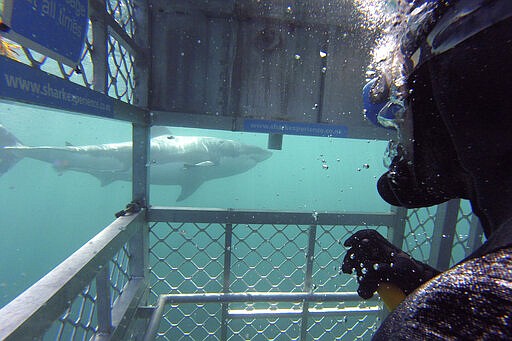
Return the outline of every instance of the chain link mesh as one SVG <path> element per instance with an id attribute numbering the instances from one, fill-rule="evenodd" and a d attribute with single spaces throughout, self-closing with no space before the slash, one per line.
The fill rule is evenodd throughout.
<path id="1" fill-rule="evenodd" d="M 307 227 L 292 225 L 235 225 L 233 229 L 233 243 L 232 250 L 233 260 L 231 268 L 232 284 L 230 289 L 234 292 L 256 291 L 263 292 L 281 291 L 292 292 L 302 291 L 305 272 L 305 257 L 307 245 Z"/>
<path id="2" fill-rule="evenodd" d="M 157 340 L 218 340 L 218 334 L 221 324 L 220 315 L 221 317 L 221 306 L 218 304 L 183 304 L 181 305 L 172 305 L 166 312 L 164 318 L 161 322 Z"/>
<path id="3" fill-rule="evenodd" d="M 107 0 L 107 11 L 114 19 L 125 32 L 133 39 L 135 33 L 134 10 L 134 3 L 130 0 Z"/>
<path id="4" fill-rule="evenodd" d="M 315 244 L 315 256 L 313 264 L 312 289 L 316 292 L 353 292 L 357 290 L 358 286 L 356 277 L 347 275 L 341 272 L 341 265 L 347 249 L 343 246 L 343 242 L 357 231 L 362 229 L 369 228 L 375 229 L 380 233 L 385 236 L 387 232 L 387 226 L 318 226 Z M 339 309 L 347 308 L 347 306 L 354 306 L 354 303 L 348 302 L 317 302 L 309 304 L 312 309 L 330 309 L 334 308 Z M 362 307 L 366 304 L 363 300 L 355 304 Z"/>
<path id="5" fill-rule="evenodd" d="M 131 104 L 133 101 L 134 90 L 135 86 L 133 64 L 134 66 L 134 58 L 132 54 L 117 40 L 113 36 L 109 35 L 108 42 L 108 80 L 107 84 L 108 94 L 110 96 Z"/>
<path id="6" fill-rule="evenodd" d="M 435 228 L 435 220 L 438 206 L 433 207 L 414 209 L 409 210 L 407 215 L 403 249 L 417 259 L 423 262 L 429 262 L 431 244 Z M 455 227 L 454 228 L 454 236 L 450 261 L 450 267 L 463 259 L 473 251 L 471 245 L 469 245 L 471 223 L 472 219 L 477 219 L 473 215 L 469 201 L 461 200 L 459 208 Z"/>
<path id="7" fill-rule="evenodd" d="M 370 340 L 372 336 L 379 326 L 381 322 L 379 316 L 343 317 L 339 317 L 335 318 L 327 316 L 325 317 L 311 318 L 310 324 L 308 328 L 308 336 L 307 340 Z"/>
<path id="8" fill-rule="evenodd" d="M 94 280 L 93 282 L 84 288 L 80 294 L 74 299 L 70 306 L 44 335 L 43 340 L 89 340 L 97 332 L 96 289 Z"/>
<path id="9" fill-rule="evenodd" d="M 470 245 L 468 244 L 471 224 L 472 214 L 473 216 L 469 201 L 461 201 L 458 211 L 457 221 L 454 233 L 454 239 L 450 261 L 450 266 L 451 266 L 457 263 L 467 256 L 472 251 Z"/>
<path id="10" fill-rule="evenodd" d="M 201 293 L 206 292 L 222 292 L 224 285 L 229 286 L 229 292 L 301 292 L 305 290 L 305 280 L 307 268 L 307 255 L 311 227 L 302 225 L 243 224 L 233 225 L 230 254 L 231 258 L 229 280 L 224 281 L 225 226 L 219 224 L 168 223 L 155 223 L 150 226 L 150 262 L 151 266 L 150 289 L 150 302 L 155 303 L 159 294 Z M 227 340 L 263 340 L 300 340 L 302 319 L 298 317 L 250 318 L 233 316 L 222 322 L 222 304 L 178 304 L 168 308 L 161 323 L 158 338 L 162 340 L 219 339 L 221 322 L 227 323 Z M 314 261 L 312 265 L 312 290 L 317 291 L 347 291 L 356 289 L 355 280 L 350 276 L 339 276 L 339 269 L 346 250 L 340 243 L 355 231 L 366 226 L 317 226 Z M 380 322 L 377 316 L 361 316 L 309 318 L 307 328 L 308 339 L 319 340 L 341 335 L 355 339 L 369 337 Z M 268 302 L 246 303 L 226 303 L 228 312 L 256 313 L 263 311 L 287 311 L 298 315 L 303 309 L 303 302 Z M 347 303 L 310 303 L 311 309 L 316 311 L 328 308 L 345 308 Z M 385 234 L 387 227 L 381 226 L 376 228 Z M 352 306 L 363 307 L 365 303 L 355 302 Z"/>
<path id="11" fill-rule="evenodd" d="M 432 237 L 434 229 L 436 213 L 437 213 L 437 206 L 424 208 L 414 209 L 408 210 L 404 234 L 404 239 L 403 250 L 408 253 L 414 258 L 422 262 L 429 262 Z"/>
<path id="12" fill-rule="evenodd" d="M 65 65 L 49 57 L 39 53 L 31 49 L 23 47 L 5 38 L 0 36 L 0 38 L 9 44 L 11 49 L 13 52 L 9 57 L 24 64 L 43 71 L 58 77 L 91 89 L 93 86 L 93 67 L 91 54 L 93 49 L 92 40 L 92 34 L 91 23 L 89 20 L 87 31 L 85 44 L 80 61 L 76 68 Z"/>
<path id="13" fill-rule="evenodd" d="M 229 321 L 229 328 L 232 334 L 228 338 L 228 340 L 245 340 L 250 341 L 277 340 L 300 340 L 301 319 L 279 318 L 273 318 L 271 319 L 251 319 L 233 320 Z"/>
<path id="14" fill-rule="evenodd" d="M 70 306 L 48 330 L 42 340 L 89 340 L 98 331 L 97 310 L 97 301 L 96 280 L 93 279 L 70 304 Z M 124 285 L 129 281 L 129 270 L 128 265 L 130 257 L 127 243 L 115 254 L 110 263 L 109 281 L 111 304 L 122 295 Z"/>
<path id="15" fill-rule="evenodd" d="M 28 48 L 23 47 L 0 36 L 5 43 L 1 46 L 6 46 L 10 50 L 9 57 L 20 62 L 68 81 L 78 84 L 87 88 L 92 89 L 94 85 L 92 53 L 94 44 L 93 45 L 92 25 L 89 20 L 85 43 L 81 58 L 76 68 L 65 65 L 49 57 Z M 106 42 L 108 47 L 105 63 L 107 64 L 107 95 L 128 103 L 133 103 L 133 95 L 135 86 L 133 65 L 135 61 L 134 57 L 121 41 L 117 40 L 114 36 L 109 35 Z M 106 4 L 108 12 L 131 39 L 135 34 L 134 5 L 131 0 L 114 1 L 110 0 Z"/>
<path id="16" fill-rule="evenodd" d="M 124 287 L 128 282 L 130 278 L 129 269 L 129 263 L 131 256 L 128 249 L 128 245 L 126 243 L 117 254 L 113 258 L 110 262 L 110 276 L 111 298 L 112 303 L 116 301 L 122 293 Z"/>
<path id="17" fill-rule="evenodd" d="M 222 290 L 223 259 L 224 241 L 224 226 L 217 224 L 207 224 L 161 223 L 152 225 L 150 231 L 150 243 L 151 275 L 150 281 L 151 293 L 150 302 L 155 303 L 160 293 L 186 293 L 209 292 L 218 292 Z"/>

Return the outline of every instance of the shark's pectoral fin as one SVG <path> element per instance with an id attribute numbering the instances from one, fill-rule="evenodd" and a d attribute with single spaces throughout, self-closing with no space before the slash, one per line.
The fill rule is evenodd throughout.
<path id="1" fill-rule="evenodd" d="M 107 171 L 103 172 L 99 172 L 89 173 L 91 174 L 97 178 L 100 182 L 101 186 L 102 187 L 106 186 L 117 180 L 119 180 L 119 176 L 116 172 L 112 172 Z"/>
<path id="2" fill-rule="evenodd" d="M 104 187 L 110 184 L 114 181 L 116 180 L 112 178 L 103 178 L 98 180 L 100 180 L 100 183 L 101 187 Z"/>
<path id="3" fill-rule="evenodd" d="M 181 184 L 181 191 L 176 201 L 178 202 L 186 199 L 197 190 L 197 188 L 204 182 L 202 181 L 199 180 L 195 181 L 190 181 L 185 184 Z"/>

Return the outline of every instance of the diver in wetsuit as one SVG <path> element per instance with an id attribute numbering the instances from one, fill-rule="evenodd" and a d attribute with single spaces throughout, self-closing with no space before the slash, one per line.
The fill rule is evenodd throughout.
<path id="1" fill-rule="evenodd" d="M 355 272 L 358 276 L 358 294 L 365 299 L 371 297 L 381 283 L 393 283 L 408 295 L 388 317 L 374 336 L 374 340 L 483 340 L 512 339 L 512 0 L 461 0 L 457 1 L 407 1 L 406 10 L 407 22 L 396 25 L 390 34 L 398 41 L 394 54 L 379 71 L 381 75 L 369 85 L 370 110 L 379 109 L 375 119 L 380 125 L 397 127 L 399 140 L 394 146 L 393 159 L 388 171 L 378 181 L 378 190 L 383 199 L 393 205 L 411 208 L 431 206 L 455 198 L 469 199 L 474 213 L 480 218 L 487 241 L 469 257 L 443 273 L 415 260 L 394 246 L 373 230 L 359 231 L 345 241 L 348 250 L 342 268 L 345 273 Z"/>

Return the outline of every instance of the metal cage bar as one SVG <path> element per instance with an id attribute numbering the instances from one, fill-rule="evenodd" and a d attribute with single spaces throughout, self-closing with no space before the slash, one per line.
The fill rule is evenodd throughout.
<path id="1" fill-rule="evenodd" d="M 137 232 L 140 222 L 144 220 L 144 212 L 134 215 L 119 218 L 101 232 L 95 237 L 44 277 L 6 306 L 0 310 L 0 321 L 4 321 L 0 327 L 0 340 L 19 340 L 25 338 L 29 335 L 41 335 L 62 313 L 87 284 L 90 283 L 128 239 Z"/>
<path id="2" fill-rule="evenodd" d="M 458 213 L 458 211 L 460 204 L 460 200 L 451 200 L 438 206 L 435 221 L 435 226 L 437 227 L 434 232 L 432 238 L 432 243 L 429 263 L 434 267 L 443 271 L 449 267 L 450 259 Z"/>
<path id="3" fill-rule="evenodd" d="M 392 207 L 392 212 L 396 213 L 395 214 L 394 219 L 393 225 L 392 223 L 393 228 L 388 230 L 388 237 L 393 244 L 398 247 L 402 248 L 404 240 L 405 234 L 405 230 L 407 215 L 407 209 L 400 207 Z"/>
<path id="4" fill-rule="evenodd" d="M 232 246 L 233 224 L 226 224 L 225 229 L 225 237 L 224 258 L 223 281 L 223 293 L 228 293 L 230 290 L 231 258 L 232 254 L 231 252 Z M 222 303 L 222 311 L 220 340 L 227 340 L 228 325 L 227 325 L 229 310 L 229 303 Z"/>
<path id="5" fill-rule="evenodd" d="M 355 293 L 281 293 L 277 292 L 273 293 L 263 293 L 255 292 L 253 293 L 216 293 L 161 295 L 151 317 L 149 325 L 144 341 L 150 341 L 155 339 L 160 322 L 163 317 L 166 305 L 174 304 L 197 303 L 195 304 L 218 303 L 223 304 L 239 302 L 245 303 L 252 302 L 302 302 L 307 305 L 311 302 L 329 302 L 352 301 L 360 301 L 360 297 Z M 362 314 L 377 314 L 381 311 L 380 304 L 375 298 L 368 301 L 375 305 L 365 308 L 331 309 L 324 315 L 335 315 L 340 316 L 353 314 L 357 315 Z M 261 317 L 266 316 L 279 317 L 304 316 L 303 310 L 298 311 L 282 310 L 270 310 L 265 312 L 251 312 L 247 314 L 236 312 L 230 314 L 230 318 L 236 318 L 253 317 L 258 314 Z M 315 310 L 313 311 L 308 311 L 308 315 L 319 315 L 324 316 L 322 311 Z"/>
<path id="6" fill-rule="evenodd" d="M 308 245 L 306 259 L 306 269 L 304 283 L 304 292 L 308 293 L 312 293 L 313 289 L 312 274 L 313 276 L 313 265 L 315 253 L 316 235 L 317 225 L 310 225 L 308 233 Z M 307 335 L 308 322 L 309 308 L 309 302 L 303 301 L 302 305 L 301 324 L 301 340 L 305 340 Z"/>
<path id="7" fill-rule="evenodd" d="M 475 250 L 482 245 L 482 241 L 484 233 L 483 230 L 482 226 L 478 218 L 474 215 L 473 215 L 470 222 L 470 226 L 468 245 L 465 256 L 469 256 L 471 252 Z"/>
<path id="8" fill-rule="evenodd" d="M 110 334 L 112 330 L 111 298 L 109 286 L 110 286 L 110 274 L 109 263 L 107 263 L 98 274 L 96 278 L 97 304 L 98 318 L 98 334 Z"/>
<path id="9" fill-rule="evenodd" d="M 372 213 L 349 212 L 343 213 L 325 213 L 319 212 L 315 214 L 303 212 L 270 211 L 266 212 L 253 210 L 242 210 L 207 208 L 202 209 L 182 207 L 169 207 L 153 206 L 148 209 L 148 221 L 157 222 L 220 223 L 243 224 L 252 223 L 250 224 L 303 225 L 340 225 L 363 226 L 394 226 L 396 214 L 392 212 Z"/>

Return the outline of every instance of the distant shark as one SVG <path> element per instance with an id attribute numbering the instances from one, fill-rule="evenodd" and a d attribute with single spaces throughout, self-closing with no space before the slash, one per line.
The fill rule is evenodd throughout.
<path id="1" fill-rule="evenodd" d="M 150 173 L 150 183 L 161 185 L 181 185 L 181 192 L 176 201 L 181 201 L 193 194 L 202 183 L 213 179 L 227 177 L 246 172 L 272 155 L 270 151 L 252 145 L 248 145 L 235 141 L 211 137 L 191 136 L 171 136 L 168 130 L 162 127 L 155 127 L 151 138 L 149 159 Z M 126 142 L 96 145 L 74 146 L 68 143 L 64 147 L 44 146 L 25 146 L 10 132 L 0 124 L 0 177 L 20 160 L 25 157 L 39 160 L 50 164 L 60 173 L 68 170 L 91 174 L 100 180 L 102 187 L 118 180 L 131 181 L 132 169 L 132 142 Z"/>

